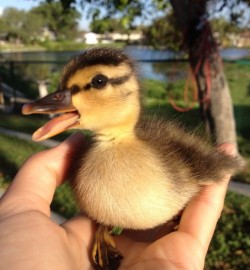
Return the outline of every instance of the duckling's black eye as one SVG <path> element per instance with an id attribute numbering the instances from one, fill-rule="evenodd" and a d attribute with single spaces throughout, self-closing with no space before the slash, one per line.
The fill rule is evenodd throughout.
<path id="1" fill-rule="evenodd" d="M 105 87 L 106 86 L 108 82 L 108 78 L 104 75 L 101 74 L 97 75 L 93 78 L 91 82 L 91 86 L 97 89 L 101 89 Z"/>

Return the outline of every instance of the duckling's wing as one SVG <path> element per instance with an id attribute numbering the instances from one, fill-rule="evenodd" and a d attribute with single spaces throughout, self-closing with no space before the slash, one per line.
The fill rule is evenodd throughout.
<path id="1" fill-rule="evenodd" d="M 187 132 L 182 128 L 173 122 L 169 122 L 164 119 L 153 119 L 150 120 L 140 121 L 136 127 L 137 137 L 153 147 L 161 159 L 166 169 L 180 180 L 181 178 L 186 177 L 200 182 L 200 184 L 206 184 L 212 181 L 218 181 L 224 177 L 228 173 L 233 174 L 240 168 L 240 160 L 236 157 L 229 156 L 219 151 L 208 143 L 208 141 L 199 137 L 193 133 Z"/>

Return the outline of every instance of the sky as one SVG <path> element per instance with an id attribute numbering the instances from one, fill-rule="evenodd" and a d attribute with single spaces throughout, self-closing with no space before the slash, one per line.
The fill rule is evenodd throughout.
<path id="1" fill-rule="evenodd" d="M 39 1 L 29 0 L 0 0 L 0 15 L 2 14 L 3 10 L 7 7 L 14 7 L 18 9 L 27 10 L 28 10 L 38 5 L 39 5 Z M 80 28 L 86 30 L 88 29 L 88 25 L 89 23 L 83 15 L 82 18 L 80 21 Z M 83 14 L 83 12 L 80 8 L 78 11 L 82 14 Z"/>

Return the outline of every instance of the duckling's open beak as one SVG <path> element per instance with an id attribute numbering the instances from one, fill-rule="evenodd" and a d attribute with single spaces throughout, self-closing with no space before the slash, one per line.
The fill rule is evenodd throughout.
<path id="1" fill-rule="evenodd" d="M 32 139 L 36 141 L 41 141 L 49 138 L 68 129 L 75 128 L 78 124 L 79 115 L 76 109 L 73 107 L 71 99 L 71 93 L 69 90 L 59 91 L 48 95 L 43 98 L 33 102 L 23 105 L 22 112 L 24 115 L 36 113 L 40 114 L 63 113 L 65 113 L 51 120 L 46 124 L 40 128 L 33 134 Z"/>

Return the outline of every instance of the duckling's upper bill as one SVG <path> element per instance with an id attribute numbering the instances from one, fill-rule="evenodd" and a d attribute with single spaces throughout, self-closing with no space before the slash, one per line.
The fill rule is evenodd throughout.
<path id="1" fill-rule="evenodd" d="M 79 114 L 73 106 L 71 100 L 71 95 L 70 91 L 66 90 L 64 91 L 60 91 L 56 93 L 51 94 L 41 99 L 28 104 L 25 104 L 22 109 L 22 113 L 27 115 L 28 114 L 38 113 L 42 114 L 57 113 L 65 113 L 53 119 L 46 124 L 42 127 L 37 130 L 32 136 L 33 140 L 38 141 L 44 140 L 50 137 L 70 128 L 76 127 L 78 124 Z"/>
<path id="2" fill-rule="evenodd" d="M 139 114 L 140 108 L 139 88 L 136 75 L 136 71 L 134 63 L 123 51 L 110 48 L 94 48 L 86 51 L 72 59 L 64 68 L 59 86 L 56 92 L 36 101 L 23 105 L 22 114 L 31 114 L 36 113 L 41 114 L 60 113 L 61 115 L 53 119 L 36 131 L 33 135 L 33 140 L 38 141 L 44 140 L 68 129 L 77 128 L 89 129 L 103 134 L 113 133 L 115 129 L 127 130 L 133 127 Z"/>

